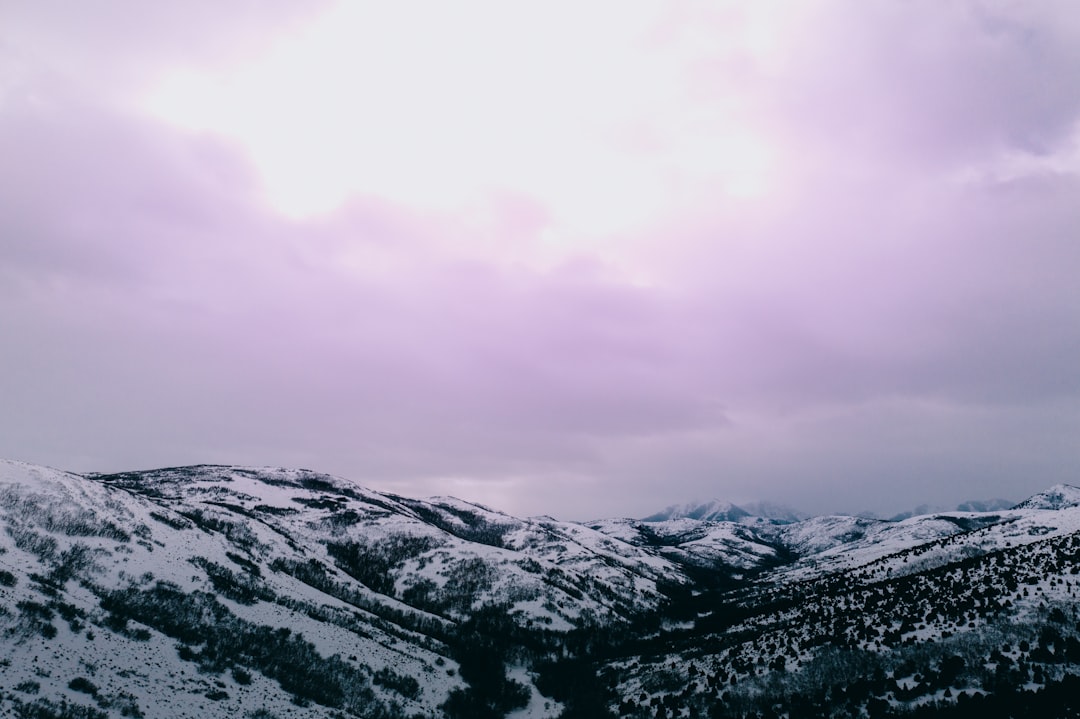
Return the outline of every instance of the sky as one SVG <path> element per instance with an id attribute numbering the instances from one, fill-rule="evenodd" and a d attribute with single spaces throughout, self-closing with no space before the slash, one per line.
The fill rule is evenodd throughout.
<path id="1" fill-rule="evenodd" d="M 946 507 L 968 499 L 1021 498 L 1060 482 L 1080 484 L 1080 15 L 1073 0 L 602 0 L 505 3 L 500 0 L 192 0 L 188 2 L 0 0 L 0 456 L 77 471 L 107 472 L 201 463 L 308 467 L 409 496 L 454 495 L 514 513 L 575 519 L 648 515 L 669 504 L 705 499 L 778 501 L 807 512 L 899 512 L 924 503 Z"/>

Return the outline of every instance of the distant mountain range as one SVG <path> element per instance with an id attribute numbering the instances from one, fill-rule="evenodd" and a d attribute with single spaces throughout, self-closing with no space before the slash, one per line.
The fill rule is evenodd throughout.
<path id="1" fill-rule="evenodd" d="M 956 508 L 957 511 L 966 512 L 993 512 L 1006 510 L 1016 506 L 1016 503 L 1009 500 L 998 498 L 999 499 L 981 500 L 974 500 L 961 503 Z"/>
<path id="2" fill-rule="evenodd" d="M 515 517 L 456 498 L 414 499 L 370 490 L 348 480 L 303 470 L 206 465 L 107 475 L 79 475 L 12 461 L 0 463 L 0 715 L 23 718 L 192 717 L 260 719 L 364 717 L 531 718 L 826 716 L 1078 716 L 1080 704 L 1080 488 L 1060 484 L 1015 505 L 965 503 L 958 511 L 924 513 L 897 521 L 847 516 L 806 517 L 783 507 L 714 502 L 673 507 L 644 519 L 614 518 L 585 523 Z"/>
<path id="3" fill-rule="evenodd" d="M 794 523 L 809 519 L 810 515 L 780 504 L 768 502 L 754 502 L 737 505 L 721 500 L 716 499 L 709 501 L 672 505 L 641 520 L 649 523 L 677 519 L 692 519 L 710 521 L 731 521 L 736 522 L 766 520 L 779 523 Z M 888 517 L 889 521 L 900 521 L 916 516 L 946 511 L 973 512 L 992 512 L 1013 508 L 1017 503 L 1004 499 L 973 500 L 960 503 L 953 511 L 943 507 L 923 504 L 911 510 Z M 864 514 L 870 518 L 884 518 L 871 514 Z"/>
<path id="4" fill-rule="evenodd" d="M 680 519 L 689 519 L 714 522 L 725 521 L 737 522 L 742 519 L 750 517 L 751 513 L 729 502 L 714 500 L 710 502 L 678 505 L 671 505 L 662 511 L 647 517 L 641 520 L 647 522 L 659 522 Z"/>

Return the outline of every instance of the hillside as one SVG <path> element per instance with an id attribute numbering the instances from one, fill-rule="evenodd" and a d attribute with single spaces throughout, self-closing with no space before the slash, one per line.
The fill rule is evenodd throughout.
<path id="1" fill-rule="evenodd" d="M 612 519 L 580 524 L 545 518 L 518 518 L 452 497 L 420 500 L 371 491 L 353 482 L 304 470 L 203 466 L 88 476 L 0 460 L 0 715 L 20 717 L 379 717 L 768 716 L 950 715 L 994 696 L 1018 697 L 1067 712 L 1066 690 L 1080 670 L 1076 588 L 1080 566 L 1080 489 L 1060 485 L 1004 511 L 939 513 L 894 522 L 851 517 L 757 518 L 714 502 L 711 511 L 670 512 L 650 520 Z"/>

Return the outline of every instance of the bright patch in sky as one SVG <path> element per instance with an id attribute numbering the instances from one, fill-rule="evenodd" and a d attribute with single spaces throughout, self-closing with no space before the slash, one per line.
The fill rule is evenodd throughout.
<path id="1" fill-rule="evenodd" d="M 768 142 L 741 120 L 737 95 L 703 97 L 692 81 L 695 63 L 720 51 L 756 53 L 768 48 L 761 27 L 735 18 L 732 33 L 714 33 L 710 40 L 683 17 L 664 18 L 672 5 L 647 0 L 578 3 L 570 16 L 561 3 L 443 2 L 415 1 L 341 3 L 299 31 L 284 38 L 266 55 L 227 69 L 189 68 L 166 77 L 145 99 L 146 108 L 169 123 L 230 138 L 243 146 L 260 174 L 268 203 L 281 213 L 300 218 L 333 211 L 353 195 L 378 197 L 423 211 L 466 213 L 503 196 L 525 198 L 542 209 L 547 221 L 539 239 L 577 251 L 653 223 L 710 194 L 745 200 L 767 192 L 774 156 Z"/>

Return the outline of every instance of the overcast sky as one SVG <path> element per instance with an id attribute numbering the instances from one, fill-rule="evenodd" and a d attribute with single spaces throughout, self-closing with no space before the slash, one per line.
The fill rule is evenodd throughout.
<path id="1" fill-rule="evenodd" d="M 904 509 L 988 497 L 1020 498 L 1058 482 L 1080 483 L 1080 15 L 1074 0 L 765 0 L 328 1 L 0 0 L 0 456 L 80 471 L 116 471 L 195 463 L 302 466 L 408 495 L 452 494 L 519 514 L 550 514 L 569 519 L 643 514 L 694 499 L 778 500 L 810 512 Z"/>

